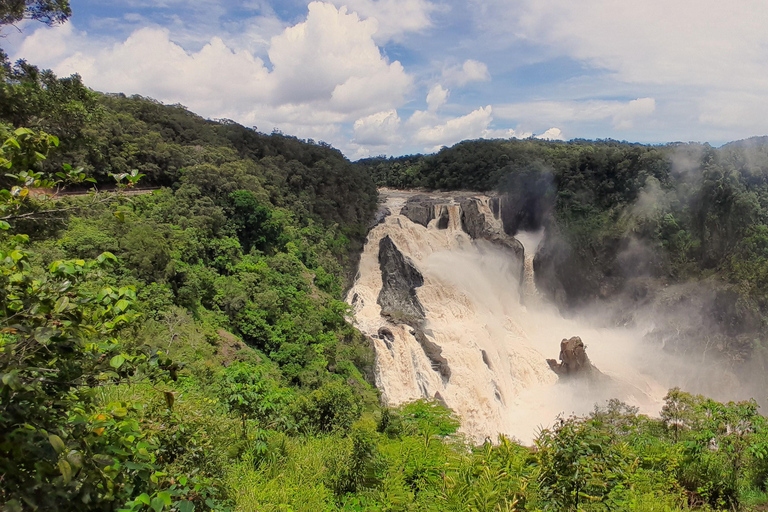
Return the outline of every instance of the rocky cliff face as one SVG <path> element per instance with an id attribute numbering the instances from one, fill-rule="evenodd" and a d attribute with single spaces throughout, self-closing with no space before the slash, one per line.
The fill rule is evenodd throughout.
<path id="1" fill-rule="evenodd" d="M 474 240 L 485 240 L 512 250 L 518 258 L 522 258 L 524 250 L 522 244 L 505 230 L 502 219 L 504 204 L 499 197 L 483 197 L 458 195 L 454 197 L 435 197 L 420 194 L 409 198 L 401 210 L 400 214 L 417 224 L 427 227 L 431 221 L 437 219 L 436 228 L 441 229 L 447 229 L 450 217 L 449 212 L 449 205 L 458 206 L 461 229 Z"/>
<path id="2" fill-rule="evenodd" d="M 571 406 L 571 393 L 579 393 L 580 374 L 602 374 L 580 358 L 578 346 L 561 350 L 563 360 L 548 365 L 544 354 L 551 353 L 561 333 L 589 332 L 596 359 L 607 374 L 625 376 L 625 370 L 617 371 L 615 362 L 607 364 L 601 356 L 608 347 L 620 346 L 622 338 L 612 336 L 607 342 L 588 329 L 574 328 L 543 301 L 523 303 L 520 290 L 525 248 L 535 249 L 529 234 L 524 237 L 525 247 L 503 226 L 504 201 L 484 194 L 458 193 L 417 194 L 405 191 L 384 190 L 382 204 L 392 212 L 369 232 L 356 281 L 347 298 L 353 309 L 355 325 L 369 337 L 376 350 L 375 381 L 385 404 L 397 405 L 421 398 L 438 398 L 461 417 L 463 431 L 478 440 L 501 433 L 527 439 L 539 425 Z M 642 383 L 615 395 L 643 401 L 654 389 Z M 591 396 L 611 384 L 587 382 Z M 546 391 L 560 380 L 574 383 Z"/>
<path id="3" fill-rule="evenodd" d="M 404 257 L 398 249 L 388 234 L 380 240 L 378 258 L 382 276 L 382 287 L 376 302 L 381 306 L 381 314 L 398 323 L 404 323 L 416 327 L 422 323 L 425 317 L 424 309 L 416 294 L 416 288 L 424 284 L 423 277 L 410 260 Z"/>
<path id="4" fill-rule="evenodd" d="M 435 207 L 440 201 L 425 195 L 417 195 L 408 199 L 402 208 L 400 214 L 403 215 L 413 222 L 421 225 L 427 227 L 431 220 L 435 219 Z"/>

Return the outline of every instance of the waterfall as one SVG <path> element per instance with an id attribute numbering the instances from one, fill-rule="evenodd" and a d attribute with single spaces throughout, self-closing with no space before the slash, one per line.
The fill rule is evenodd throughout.
<path id="1" fill-rule="evenodd" d="M 527 261 L 521 261 L 522 245 L 503 233 L 497 199 L 479 194 L 432 194 L 426 196 L 404 191 L 382 190 L 381 195 L 391 214 L 371 230 L 361 257 L 358 276 L 348 295 L 356 326 L 372 339 L 376 354 L 376 383 L 386 404 L 396 405 L 420 398 L 439 398 L 459 415 L 464 433 L 478 441 L 502 433 L 529 442 L 541 427 L 551 424 L 559 414 L 590 412 L 596 402 L 616 396 L 648 413 L 658 413 L 667 388 L 640 368 L 652 365 L 645 352 L 638 349 L 635 332 L 600 329 L 563 318 L 536 293 L 531 260 L 542 233 L 520 235 Z M 545 361 L 558 355 L 560 339 L 581 336 L 595 365 L 618 383 L 596 389 L 580 383 L 562 384 Z M 411 289 L 396 290 L 383 300 L 382 288 L 408 287 L 392 273 L 399 269 L 415 277 Z M 383 261 L 380 252 L 391 243 L 402 256 L 395 261 Z M 397 301 L 414 301 L 409 310 L 422 314 L 400 314 Z M 523 300 L 537 300 L 535 307 L 521 303 L 521 285 L 524 289 Z M 382 269 L 388 264 L 387 284 L 382 279 Z"/>
<path id="2" fill-rule="evenodd" d="M 535 305 L 540 303 L 541 297 L 536 287 L 534 272 L 534 259 L 537 248 L 544 236 L 543 228 L 535 232 L 520 232 L 515 236 L 522 244 L 525 250 L 524 273 L 521 298 L 524 304 L 528 306 Z"/>

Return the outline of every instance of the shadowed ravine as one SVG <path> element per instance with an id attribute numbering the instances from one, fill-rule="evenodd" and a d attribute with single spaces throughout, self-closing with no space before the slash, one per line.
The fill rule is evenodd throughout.
<path id="1" fill-rule="evenodd" d="M 409 192 L 382 190 L 382 200 L 391 213 L 370 231 L 360 263 L 359 274 L 347 298 L 354 311 L 354 321 L 361 331 L 372 338 L 376 351 L 376 381 L 387 404 L 394 405 L 420 398 L 439 398 L 461 417 L 463 431 L 478 441 L 502 433 L 530 442 L 539 427 L 551 424 L 558 414 L 585 413 L 605 399 L 617 397 L 649 414 L 657 414 L 668 385 L 658 364 L 660 357 L 638 341 L 643 333 L 622 329 L 597 329 L 587 322 L 565 319 L 534 290 L 531 261 L 523 262 L 522 241 L 528 256 L 533 254 L 539 235 L 522 233 L 517 240 L 502 231 L 499 199 L 471 193 L 417 195 Z M 560 382 L 545 360 L 558 356 L 561 339 L 580 335 L 595 366 L 610 378 L 597 382 L 575 379 Z M 525 284 L 521 298 L 521 281 Z"/>

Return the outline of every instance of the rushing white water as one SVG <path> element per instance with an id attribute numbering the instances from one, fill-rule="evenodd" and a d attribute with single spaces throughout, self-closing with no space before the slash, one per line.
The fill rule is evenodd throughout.
<path id="1" fill-rule="evenodd" d="M 536 293 L 531 259 L 542 233 L 518 235 L 531 260 L 525 262 L 524 291 L 521 304 L 520 262 L 513 251 L 483 240 L 474 240 L 461 229 L 460 206 L 448 195 L 440 200 L 449 208 L 448 229 L 438 229 L 436 219 L 425 228 L 399 213 L 411 193 L 384 190 L 382 194 L 392 214 L 370 232 L 361 260 L 358 277 L 348 296 L 358 328 L 373 339 L 376 352 L 376 382 L 388 404 L 395 405 L 420 398 L 439 397 L 460 416 L 463 431 L 478 441 L 502 433 L 529 442 L 541 427 L 551 424 L 559 414 L 586 413 L 601 401 L 615 396 L 648 413 L 658 413 L 667 387 L 651 376 L 654 362 L 636 343 L 639 334 L 622 329 L 599 329 L 577 321 L 564 319 Z M 377 299 L 383 283 L 378 258 L 380 240 L 387 235 L 423 275 L 424 284 L 415 291 L 426 312 L 425 335 L 440 347 L 450 369 L 450 378 L 444 379 L 429 360 L 410 325 L 394 324 L 382 315 Z M 580 335 L 594 364 L 617 383 L 599 388 L 583 383 L 562 384 L 546 364 L 546 358 L 557 358 L 561 339 Z M 487 197 L 476 195 L 477 203 L 491 229 L 500 229 L 500 223 L 491 211 Z M 391 332 L 380 335 L 382 327 Z"/>

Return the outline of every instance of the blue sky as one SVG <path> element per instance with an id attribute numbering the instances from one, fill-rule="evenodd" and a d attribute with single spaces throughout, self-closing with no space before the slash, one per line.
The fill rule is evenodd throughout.
<path id="1" fill-rule="evenodd" d="M 379 154 L 395 155 L 429 151 L 469 138 L 541 137 L 546 138 L 608 138 L 653 143 L 673 141 L 706 141 L 715 144 L 768 132 L 768 34 L 763 20 L 768 19 L 768 1 L 750 0 L 728 3 L 717 0 L 464 0 L 328 0 L 324 1 L 274 0 L 229 1 L 217 0 L 72 0 L 73 16 L 68 24 L 49 29 L 33 22 L 6 29 L 1 44 L 13 58 L 22 58 L 63 75 L 79 73 L 92 89 L 149 96 L 167 103 L 180 103 L 208 118 L 229 118 L 268 133 L 276 129 L 288 134 L 330 142 L 352 159 Z"/>

